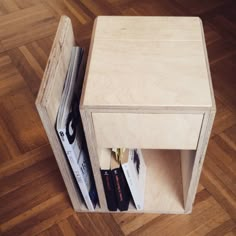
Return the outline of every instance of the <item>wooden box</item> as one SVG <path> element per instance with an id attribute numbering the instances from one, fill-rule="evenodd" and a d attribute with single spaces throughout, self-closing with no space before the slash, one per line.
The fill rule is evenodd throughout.
<path id="1" fill-rule="evenodd" d="M 134 17 L 112 16 L 100 16 L 95 19 L 80 106 L 80 110 L 100 203 L 96 210 L 98 212 L 107 212 L 106 203 L 99 165 L 99 159 L 103 155 L 110 159 L 109 149 L 113 147 L 142 148 L 147 168 L 147 175 L 145 195 L 144 212 L 167 213 L 190 213 L 195 196 L 210 134 L 215 114 L 215 105 L 204 36 L 201 20 L 196 17 Z M 70 19 L 62 16 L 36 103 L 39 112 L 74 207 L 78 211 L 87 211 L 81 200 L 68 165 L 54 129 L 55 121 L 72 46 L 75 44 Z M 131 205 L 128 212 L 138 212 Z"/>

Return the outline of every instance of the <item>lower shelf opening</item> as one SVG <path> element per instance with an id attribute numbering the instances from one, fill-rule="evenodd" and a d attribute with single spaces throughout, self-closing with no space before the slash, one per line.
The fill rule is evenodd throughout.
<path id="1" fill-rule="evenodd" d="M 185 202 L 187 195 L 191 177 L 195 155 L 195 151 L 181 150 L 169 150 L 147 149 L 142 149 L 142 152 L 147 169 L 146 172 L 145 193 L 144 202 L 144 209 L 140 212 L 161 213 L 185 213 Z M 132 203 L 131 203 L 129 207 L 128 212 L 138 212 Z M 99 155 L 107 155 L 107 159 L 109 157 L 107 149 L 102 149 Z M 101 211 L 104 209 L 100 209 Z"/>

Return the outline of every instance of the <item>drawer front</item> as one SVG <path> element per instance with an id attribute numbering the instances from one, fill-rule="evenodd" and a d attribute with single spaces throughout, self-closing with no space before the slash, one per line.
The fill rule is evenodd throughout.
<path id="1" fill-rule="evenodd" d="M 203 118 L 203 114 L 148 114 L 126 113 L 93 113 L 92 116 L 96 139 L 98 147 L 109 148 L 115 147 L 138 148 L 170 149 L 196 149 L 200 132 L 202 122 Z"/>

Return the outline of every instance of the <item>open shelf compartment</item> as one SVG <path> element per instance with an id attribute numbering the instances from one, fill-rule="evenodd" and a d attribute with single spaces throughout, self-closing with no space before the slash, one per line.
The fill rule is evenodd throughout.
<path id="1" fill-rule="evenodd" d="M 185 198 L 187 194 L 190 182 L 191 174 L 193 170 L 193 166 L 195 155 L 195 151 L 179 150 L 171 150 L 149 149 L 142 149 L 144 160 L 147 167 L 146 176 L 145 193 L 144 208 L 143 212 L 158 213 L 169 213 L 178 214 L 185 213 Z M 103 155 L 106 155 L 106 158 L 110 158 L 108 149 L 100 149 L 99 158 Z M 131 203 L 128 212 L 137 212 L 136 208 Z"/>

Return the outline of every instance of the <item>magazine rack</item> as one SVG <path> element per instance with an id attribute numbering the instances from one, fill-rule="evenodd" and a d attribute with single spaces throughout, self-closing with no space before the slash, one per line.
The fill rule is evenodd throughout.
<path id="1" fill-rule="evenodd" d="M 196 192 L 215 113 L 215 104 L 202 25 L 200 19 L 196 17 L 138 17 L 100 16 L 95 19 L 80 105 L 80 110 L 94 176 L 99 197 L 99 204 L 95 212 L 108 212 L 105 197 L 99 166 L 99 158 L 103 155 L 109 156 L 107 150 L 113 147 L 142 148 L 147 168 L 147 176 L 145 194 L 144 212 L 165 213 L 173 213 L 178 214 L 191 212 Z M 37 107 L 73 205 L 75 211 L 88 211 L 82 201 L 69 166 L 57 137 L 54 127 L 72 47 L 75 43 L 70 18 L 63 16 L 60 21 L 36 102 Z M 130 205 L 128 212 L 140 212 Z"/>

